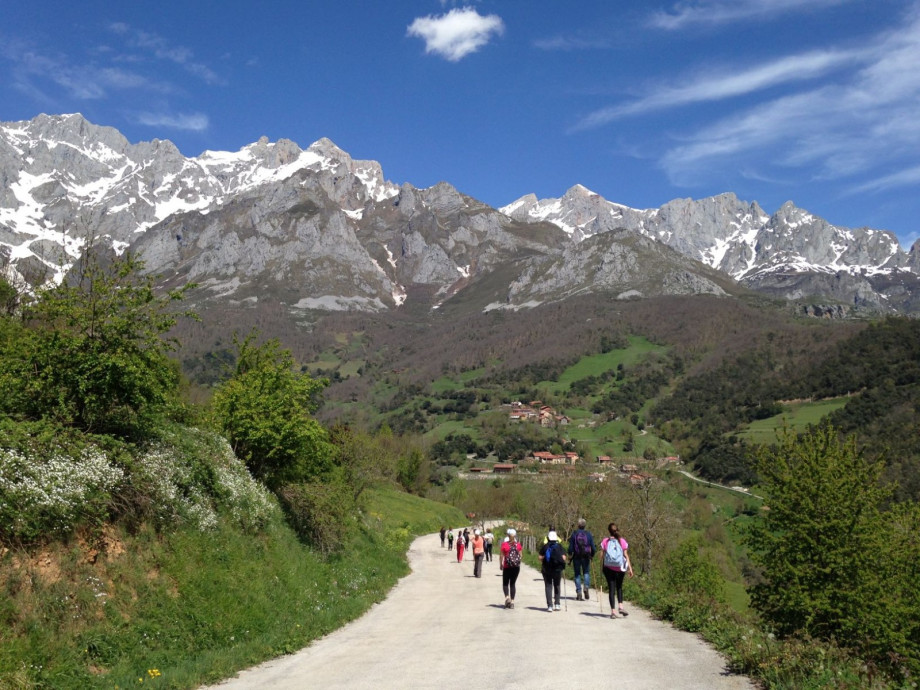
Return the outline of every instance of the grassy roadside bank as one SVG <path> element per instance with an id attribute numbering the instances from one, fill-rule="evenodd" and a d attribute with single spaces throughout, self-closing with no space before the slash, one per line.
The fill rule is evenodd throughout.
<path id="1" fill-rule="evenodd" d="M 190 687 L 224 678 L 243 668 L 302 647 L 355 618 L 384 597 L 396 581 L 408 571 L 405 554 L 413 535 L 436 531 L 441 523 L 459 523 L 464 519 L 457 509 L 388 489 L 371 491 L 364 514 L 356 518 L 337 556 L 325 562 L 300 542 L 279 516 L 257 535 L 245 534 L 224 520 L 213 531 L 182 530 L 162 535 L 146 529 L 133 534 L 106 529 L 98 539 L 78 538 L 28 553 L 10 550 L 0 557 L 0 689 L 63 688 Z"/>

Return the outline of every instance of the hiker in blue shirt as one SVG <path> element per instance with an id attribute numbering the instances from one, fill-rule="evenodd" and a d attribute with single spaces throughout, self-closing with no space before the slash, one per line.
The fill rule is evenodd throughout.
<path id="1" fill-rule="evenodd" d="M 578 522 L 578 528 L 570 535 L 568 547 L 568 554 L 574 569 L 574 579 L 576 590 L 576 601 L 589 600 L 591 560 L 596 551 L 592 534 L 586 530 L 586 520 L 582 517 Z"/>

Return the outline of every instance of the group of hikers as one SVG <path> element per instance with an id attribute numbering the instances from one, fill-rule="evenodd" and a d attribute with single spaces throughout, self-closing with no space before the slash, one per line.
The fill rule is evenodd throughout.
<path id="1" fill-rule="evenodd" d="M 577 601 L 589 601 L 593 557 L 602 553 L 601 569 L 608 586 L 611 619 L 629 615 L 623 607 L 623 582 L 627 574 L 634 575 L 628 553 L 629 545 L 620 533 L 616 523 L 610 522 L 607 528 L 608 534 L 597 546 L 591 532 L 586 529 L 586 520 L 581 518 L 568 540 L 567 549 L 561 542 L 555 528 L 551 526 L 538 552 L 544 584 L 548 612 L 561 611 L 561 583 L 567 563 L 571 563 L 574 570 L 574 581 Z M 441 546 L 453 551 L 455 538 L 457 562 L 463 562 L 464 553 L 472 549 L 474 561 L 474 576 L 480 578 L 482 574 L 482 561 L 492 561 L 494 536 L 491 529 L 474 528 L 471 536 L 469 528 L 457 531 L 456 538 L 452 529 L 442 527 L 440 531 Z M 502 584 L 506 609 L 514 608 L 517 578 L 520 572 L 523 547 L 514 528 L 509 528 L 499 550 L 499 567 L 502 573 Z"/>

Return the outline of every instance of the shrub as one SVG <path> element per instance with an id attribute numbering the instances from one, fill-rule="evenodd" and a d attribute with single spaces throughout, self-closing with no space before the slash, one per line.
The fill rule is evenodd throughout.
<path id="1" fill-rule="evenodd" d="M 49 446 L 39 452 L 0 447 L 0 538 L 5 542 L 29 542 L 66 535 L 82 524 L 100 524 L 107 516 L 112 492 L 124 479 L 124 469 L 113 464 L 104 450 L 92 445 L 81 448 Z"/>

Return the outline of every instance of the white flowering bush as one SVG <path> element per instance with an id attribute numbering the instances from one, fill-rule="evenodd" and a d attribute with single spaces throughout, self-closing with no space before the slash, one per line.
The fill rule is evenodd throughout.
<path id="1" fill-rule="evenodd" d="M 60 449 L 46 457 L 13 449 L 0 448 L 0 535 L 4 540 L 31 541 L 46 536 L 63 535 L 73 530 L 77 525 L 102 521 L 106 517 L 112 492 L 124 479 L 124 471 L 110 462 L 105 452 L 93 445 L 80 450 L 68 452 Z"/>
<path id="2" fill-rule="evenodd" d="M 247 530 L 257 530 L 266 524 L 272 516 L 278 514 L 278 506 L 275 500 L 262 484 L 254 480 L 245 466 L 234 454 L 225 439 L 216 434 L 193 429 L 182 428 L 161 434 L 161 440 L 135 460 L 131 473 L 131 481 L 136 491 L 143 493 L 151 501 L 153 517 L 161 524 L 187 524 L 202 530 L 212 529 L 217 526 L 218 512 L 225 514 L 237 525 Z"/>

